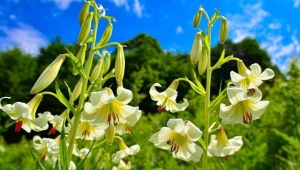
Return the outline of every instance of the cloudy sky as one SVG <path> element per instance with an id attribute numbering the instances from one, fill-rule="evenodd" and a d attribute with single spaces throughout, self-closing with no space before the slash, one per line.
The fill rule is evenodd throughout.
<path id="1" fill-rule="evenodd" d="M 145 33 L 154 37 L 159 41 L 163 50 L 169 51 L 186 53 L 190 51 L 194 36 L 197 30 L 192 28 L 192 23 L 193 17 L 201 4 L 211 16 L 216 8 L 221 8 L 221 15 L 223 15 L 228 19 L 230 28 L 229 39 L 235 42 L 239 42 L 246 37 L 250 37 L 255 38 L 259 41 L 261 48 L 266 50 L 271 57 L 273 64 L 277 64 L 282 70 L 286 70 L 290 58 L 294 56 L 300 56 L 300 0 L 216 0 L 212 1 L 208 0 L 171 0 L 167 1 L 153 0 L 100 0 L 96 3 L 101 3 L 107 11 L 106 14 L 115 17 L 114 30 L 111 41 L 116 41 L 123 42 L 134 37 L 139 33 Z M 80 29 L 78 22 L 78 14 L 83 4 L 83 0 L 0 0 L 0 50 L 5 50 L 14 46 L 19 46 L 26 52 L 33 54 L 38 54 L 38 48 L 46 45 L 57 37 L 55 36 L 60 36 L 65 43 L 75 43 L 77 39 L 77 35 Z M 218 32 L 220 21 L 213 26 L 213 33 L 212 42 L 214 46 L 218 43 Z M 200 26 L 201 29 L 206 30 L 204 18 Z M 100 21 L 100 26 L 103 30 L 106 26 L 106 23 Z"/>

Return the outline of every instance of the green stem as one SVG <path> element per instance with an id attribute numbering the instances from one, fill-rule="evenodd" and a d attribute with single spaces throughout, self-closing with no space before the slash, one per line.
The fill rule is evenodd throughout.
<path id="1" fill-rule="evenodd" d="M 83 82 L 82 89 L 79 100 L 78 106 L 75 115 L 74 113 L 74 118 L 73 125 L 71 129 L 69 138 L 68 157 L 68 158 L 69 163 L 72 159 L 72 155 L 74 147 L 74 146 L 76 143 L 76 135 L 80 121 L 80 119 L 82 115 L 82 111 L 85 100 L 85 96 L 87 88 L 89 78 L 94 56 L 94 50 L 96 42 L 96 38 L 98 26 L 98 12 L 95 6 L 94 11 L 94 24 L 93 39 L 90 52 L 89 51 L 89 56 L 87 61 L 86 64 L 85 70 L 86 76 L 86 78 L 83 78 Z"/>
<path id="2" fill-rule="evenodd" d="M 84 170 L 89 170 L 89 165 L 91 157 L 90 155 L 89 157 L 87 157 L 84 163 Z M 92 141 L 89 141 L 87 142 L 88 148 L 91 148 L 92 144 Z"/>
<path id="3" fill-rule="evenodd" d="M 211 65 L 211 53 L 210 49 L 211 39 L 211 29 L 212 25 L 210 22 L 208 25 L 208 35 L 207 35 L 209 39 L 208 42 L 209 42 L 208 54 L 208 62 L 207 69 L 206 86 L 205 103 L 205 119 L 204 136 L 204 141 L 206 145 L 207 146 L 208 146 L 209 134 L 209 120 L 210 102 L 210 95 L 211 77 L 212 70 Z M 207 170 L 208 159 L 207 150 L 208 149 L 206 149 L 203 154 L 203 165 L 202 169 L 205 170 Z"/>

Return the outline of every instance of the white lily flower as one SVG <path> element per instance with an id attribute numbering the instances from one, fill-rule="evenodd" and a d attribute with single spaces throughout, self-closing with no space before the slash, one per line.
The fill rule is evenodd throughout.
<path id="1" fill-rule="evenodd" d="M 245 90 L 246 90 L 249 84 L 252 83 L 258 87 L 259 86 L 264 82 L 261 80 L 268 80 L 274 77 L 275 74 L 273 70 L 269 68 L 265 69 L 262 73 L 262 69 L 261 68 L 257 63 L 253 64 L 250 66 L 250 70 L 245 66 L 242 60 L 237 61 L 238 69 L 239 74 L 233 71 L 230 72 L 231 79 L 234 85 L 235 85 Z"/>
<path id="2" fill-rule="evenodd" d="M 115 97 L 111 89 L 107 88 L 104 90 L 96 92 L 92 92 L 90 98 L 90 102 L 86 102 L 84 107 L 84 111 L 82 117 L 86 120 L 90 120 L 90 124 L 94 124 L 98 125 L 102 129 L 106 129 L 110 124 L 117 125 L 118 123 L 125 124 L 128 122 L 133 122 L 137 121 L 138 117 L 139 107 L 134 107 L 127 105 L 132 99 L 133 95 L 131 91 L 126 89 L 122 87 L 118 87 L 117 92 L 118 96 Z"/>
<path id="3" fill-rule="evenodd" d="M 36 114 L 36 110 L 42 99 L 42 95 L 41 94 L 37 94 L 32 100 L 28 102 L 28 104 L 20 102 L 17 102 L 13 104 L 7 104 L 3 106 L 1 104 L 2 99 L 6 98 L 10 100 L 10 97 L 4 97 L 0 99 L 0 109 L 7 113 L 10 117 L 11 119 L 16 120 L 16 122 L 15 131 L 18 132 L 22 129 L 29 133 L 33 130 L 37 132 L 42 131 L 48 129 L 48 121 L 47 114 L 49 114 L 49 112 L 44 112 L 43 114 L 39 113 L 38 116 L 40 117 L 36 118 L 35 112 Z"/>
<path id="4" fill-rule="evenodd" d="M 130 170 L 131 168 L 131 162 L 129 161 L 124 162 L 123 160 L 120 160 L 118 166 L 119 167 L 113 166 L 112 170 Z"/>
<path id="5" fill-rule="evenodd" d="M 189 121 L 184 121 L 181 119 L 169 119 L 168 123 L 167 124 L 168 127 L 164 127 L 158 132 L 151 136 L 152 137 L 148 140 L 151 142 L 155 144 L 155 146 L 162 149 L 171 151 L 173 155 L 173 157 L 186 161 L 190 161 L 199 162 L 203 152 L 203 149 L 194 143 L 194 142 L 199 140 L 202 134 L 202 131 Z"/>
<path id="6" fill-rule="evenodd" d="M 138 145 L 137 144 L 130 147 L 127 147 L 127 146 L 123 140 L 122 138 L 118 138 L 119 140 L 119 148 L 120 150 L 116 152 L 116 153 L 112 155 L 112 161 L 115 163 L 117 163 L 122 159 L 130 155 L 134 155 L 140 151 L 140 146 Z"/>
<path id="7" fill-rule="evenodd" d="M 188 106 L 189 102 L 185 99 L 183 99 L 183 103 L 179 104 L 180 103 L 176 103 L 176 100 L 178 92 L 176 90 L 179 83 L 179 81 L 178 80 L 174 80 L 170 86 L 164 91 L 160 93 L 160 92 L 157 91 L 155 87 L 160 87 L 162 86 L 158 83 L 156 83 L 151 87 L 149 92 L 152 100 L 157 101 L 157 105 L 159 106 L 157 110 L 159 112 L 169 111 L 173 113 L 176 112 L 185 110 Z"/>
<path id="8" fill-rule="evenodd" d="M 252 120 L 259 119 L 265 111 L 269 103 L 269 101 L 260 101 L 262 97 L 262 93 L 261 92 L 255 85 L 251 83 L 248 88 L 248 92 L 241 88 L 235 87 L 231 87 L 227 88 L 227 95 L 229 100 L 231 104 L 229 107 L 222 103 L 221 102 L 220 107 L 219 115 L 221 119 L 222 117 L 222 124 L 229 124 L 244 123 L 248 123 L 252 121 Z M 247 97 L 247 93 L 250 94 L 251 91 L 252 95 L 248 96 Z"/>
<path id="9" fill-rule="evenodd" d="M 213 156 L 220 157 L 224 157 L 228 159 L 228 156 L 231 155 L 240 150 L 243 144 L 242 138 L 241 136 L 237 136 L 228 140 L 228 139 L 222 126 L 220 126 L 216 133 L 216 135 L 211 135 L 211 138 L 210 143 L 208 147 L 208 156 L 213 157 Z"/>
<path id="10" fill-rule="evenodd" d="M 59 147 L 59 142 L 56 140 L 49 138 L 42 138 L 38 136 L 34 136 L 33 141 L 33 146 L 35 149 L 40 155 L 40 159 L 43 161 L 47 161 L 53 165 L 55 165 L 56 160 L 58 159 Z"/>
<path id="11" fill-rule="evenodd" d="M 115 133 L 120 134 L 118 135 L 122 135 L 126 133 L 131 133 L 131 127 L 135 126 L 135 125 L 141 116 L 142 115 L 142 111 L 140 109 L 138 112 L 138 119 L 134 122 L 128 122 L 124 124 L 121 124 L 121 123 L 116 126 L 115 129 Z"/>

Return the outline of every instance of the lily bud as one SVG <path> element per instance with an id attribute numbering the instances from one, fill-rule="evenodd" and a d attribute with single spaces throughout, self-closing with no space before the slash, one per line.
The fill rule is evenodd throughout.
<path id="1" fill-rule="evenodd" d="M 90 6 L 90 2 L 88 1 L 86 1 L 80 12 L 79 19 L 79 25 L 82 26 L 83 25 L 86 18 L 88 14 Z"/>
<path id="2" fill-rule="evenodd" d="M 91 84 L 93 82 L 100 76 L 101 70 L 103 70 L 103 59 L 100 58 L 97 63 L 93 70 L 91 76 L 90 75 L 90 80 Z"/>
<path id="3" fill-rule="evenodd" d="M 93 18 L 93 12 L 92 12 L 88 14 L 82 27 L 81 28 L 78 38 L 78 42 L 77 42 L 79 46 L 82 46 L 87 38 L 89 34 L 91 27 L 91 22 Z"/>
<path id="4" fill-rule="evenodd" d="M 191 62 L 192 64 L 196 64 L 199 59 L 201 55 L 202 47 L 201 32 L 197 32 L 195 36 L 194 41 L 192 46 L 191 55 L 190 53 L 191 57 Z"/>
<path id="5" fill-rule="evenodd" d="M 119 140 L 119 150 L 124 150 L 128 148 L 123 139 L 122 138 L 118 138 Z"/>
<path id="6" fill-rule="evenodd" d="M 118 85 L 122 85 L 122 81 L 124 76 L 125 66 L 125 59 L 124 55 L 123 46 L 119 44 L 117 47 L 117 53 L 115 65 L 115 74 L 116 80 Z"/>
<path id="7" fill-rule="evenodd" d="M 86 52 L 87 46 L 87 45 L 85 42 L 80 48 L 76 56 L 76 58 L 80 61 L 82 65 L 84 65 Z M 78 72 L 75 66 L 73 64 L 73 75 L 77 75 L 78 73 Z"/>
<path id="8" fill-rule="evenodd" d="M 249 73 L 250 75 L 248 68 L 247 68 L 242 60 L 238 60 L 237 63 L 238 73 L 243 76 L 247 76 L 248 78 Z"/>
<path id="9" fill-rule="evenodd" d="M 111 56 L 109 52 L 107 52 L 105 58 L 104 63 L 103 74 L 106 74 L 108 71 L 110 67 L 111 61 Z"/>
<path id="10" fill-rule="evenodd" d="M 174 89 L 172 90 L 177 90 L 177 88 L 179 84 L 179 83 L 178 79 L 177 79 L 173 80 L 174 81 L 170 84 L 169 88 Z"/>
<path id="11" fill-rule="evenodd" d="M 73 99 L 72 100 L 74 101 L 78 98 L 80 94 L 82 89 L 83 80 L 81 77 L 80 79 L 77 83 L 72 93 L 73 93 Z"/>
<path id="12" fill-rule="evenodd" d="M 198 64 L 198 73 L 201 75 L 204 73 L 207 68 L 208 62 L 208 52 L 206 47 L 205 44 L 202 48 L 202 50 L 200 58 Z"/>
<path id="13" fill-rule="evenodd" d="M 106 44 L 109 40 L 110 39 L 112 34 L 113 26 L 111 22 L 109 22 L 104 32 L 103 33 L 99 42 L 96 46 L 97 47 L 101 47 L 101 46 Z"/>
<path id="14" fill-rule="evenodd" d="M 229 28 L 228 27 L 228 23 L 226 18 L 224 17 L 222 17 L 222 21 L 219 33 L 220 39 L 220 43 L 222 43 L 222 44 L 227 40 Z"/>
<path id="15" fill-rule="evenodd" d="M 203 10 L 202 5 L 199 10 L 198 10 L 196 15 L 194 16 L 193 25 L 194 28 L 197 28 L 200 22 L 202 17 L 202 12 Z"/>
<path id="16" fill-rule="evenodd" d="M 115 134 L 115 129 L 114 125 L 110 124 L 109 123 L 109 127 L 105 129 L 105 134 L 106 140 L 108 145 L 111 145 L 113 142 Z"/>
<path id="17" fill-rule="evenodd" d="M 51 84 L 56 77 L 61 66 L 65 59 L 65 55 L 64 54 L 60 54 L 49 66 L 45 69 L 39 77 L 38 79 L 32 88 L 30 92 L 31 94 L 35 94 L 45 89 L 50 84 Z"/>

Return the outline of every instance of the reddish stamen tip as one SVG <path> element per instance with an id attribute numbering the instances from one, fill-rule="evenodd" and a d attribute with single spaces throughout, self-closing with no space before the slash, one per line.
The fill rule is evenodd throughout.
<path id="1" fill-rule="evenodd" d="M 55 135 L 57 131 L 53 126 L 51 129 L 50 127 L 49 134 Z"/>
<path id="2" fill-rule="evenodd" d="M 16 124 L 15 128 L 15 132 L 19 132 L 21 130 L 22 126 L 22 121 L 17 121 Z"/>

